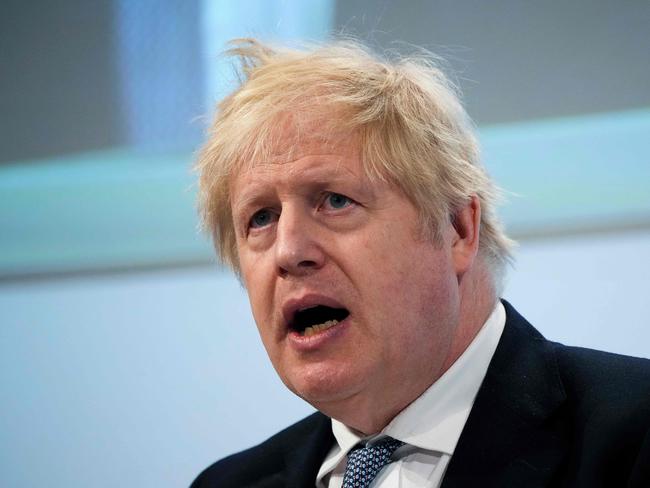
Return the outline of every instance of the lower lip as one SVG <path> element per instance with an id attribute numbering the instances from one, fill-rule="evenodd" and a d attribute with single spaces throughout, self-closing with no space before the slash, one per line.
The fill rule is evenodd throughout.
<path id="1" fill-rule="evenodd" d="M 302 335 L 301 333 L 294 331 L 290 331 L 288 335 L 289 342 L 297 350 L 306 352 L 313 351 L 323 348 L 329 343 L 339 338 L 349 328 L 349 316 L 344 319 L 344 320 L 333 326 L 325 330 L 309 336 Z"/>

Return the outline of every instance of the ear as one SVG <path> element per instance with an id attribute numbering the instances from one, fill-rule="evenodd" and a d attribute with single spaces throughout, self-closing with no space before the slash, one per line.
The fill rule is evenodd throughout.
<path id="1" fill-rule="evenodd" d="M 474 262 L 478 253 L 480 229 L 481 213 L 480 202 L 477 196 L 473 195 L 467 204 L 460 208 L 453 217 L 452 225 L 454 230 L 451 249 L 452 260 L 456 274 L 459 278 L 470 269 Z"/>

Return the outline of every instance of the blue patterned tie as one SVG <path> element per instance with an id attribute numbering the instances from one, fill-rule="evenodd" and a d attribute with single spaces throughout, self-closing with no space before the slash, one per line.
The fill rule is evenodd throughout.
<path id="1" fill-rule="evenodd" d="M 351 450 L 348 457 L 342 488 L 367 488 L 382 468 L 387 464 L 391 462 L 391 457 L 394 451 L 405 443 L 389 437 L 387 437 L 371 446 L 365 446 L 359 445 Z"/>

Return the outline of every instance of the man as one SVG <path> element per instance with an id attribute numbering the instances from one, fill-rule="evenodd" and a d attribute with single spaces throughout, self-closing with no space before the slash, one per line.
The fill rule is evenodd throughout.
<path id="1" fill-rule="evenodd" d="M 247 290 L 262 341 L 283 383 L 320 411 L 259 445 L 214 464 L 198 477 L 193 487 L 488 486 L 650 486 L 650 367 L 647 361 L 569 347 L 548 342 L 507 303 L 499 301 L 503 271 L 510 258 L 511 241 L 505 236 L 494 210 L 497 191 L 481 166 L 472 126 L 445 75 L 426 58 L 383 62 L 355 43 L 343 42 L 304 50 L 272 49 L 251 40 L 241 40 L 230 51 L 242 61 L 245 81 L 221 103 L 209 138 L 199 160 L 202 219 L 213 234 L 221 258 L 237 272 Z"/>

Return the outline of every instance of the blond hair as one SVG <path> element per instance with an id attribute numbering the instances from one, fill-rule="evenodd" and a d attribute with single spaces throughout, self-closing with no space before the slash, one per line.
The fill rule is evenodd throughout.
<path id="1" fill-rule="evenodd" d="M 510 261 L 512 242 L 504 233 L 495 212 L 498 191 L 481 165 L 473 126 L 460 102 L 456 90 L 429 54 L 400 58 L 393 61 L 380 59 L 357 42 L 348 40 L 297 48 L 272 48 L 252 39 L 233 40 L 228 54 L 237 58 L 241 65 L 241 85 L 221 102 L 196 166 L 199 173 L 199 207 L 204 228 L 212 234 L 220 259 L 238 273 L 239 265 L 229 192 L 231 177 L 248 165 L 268 160 L 281 143 L 287 150 L 287 156 L 301 137 L 321 137 L 325 140 L 334 140 L 336 134 L 353 133 L 359 136 L 361 156 L 367 174 L 396 184 L 419 210 L 423 228 L 436 243 L 441 241 L 441 224 L 453 220 L 455 211 L 467 203 L 473 195 L 478 196 L 482 208 L 479 247 L 479 254 L 487 265 L 498 293 L 506 264 Z M 302 121 L 318 120 L 319 134 L 301 134 Z M 292 124 L 295 140 L 281 140 L 280 127 Z"/>

